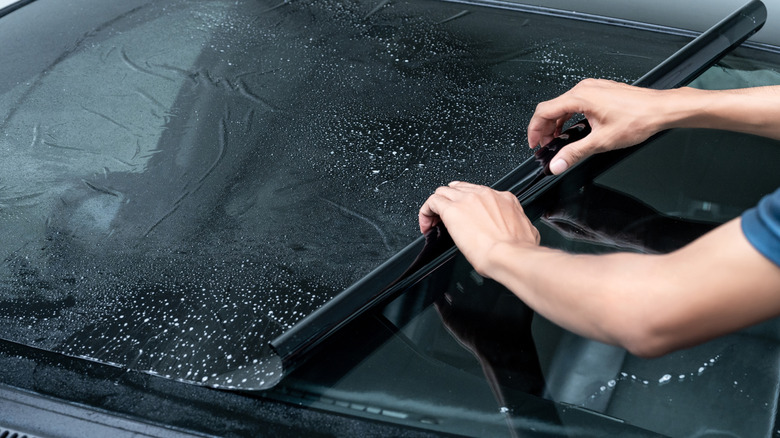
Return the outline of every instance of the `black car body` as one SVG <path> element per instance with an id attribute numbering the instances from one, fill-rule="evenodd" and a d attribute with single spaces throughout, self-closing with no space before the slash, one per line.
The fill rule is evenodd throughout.
<path id="1" fill-rule="evenodd" d="M 0 353 L 0 427 L 35 436 L 207 435 L 230 436 L 475 436 L 574 435 L 685 436 L 714 434 L 775 435 L 780 375 L 777 320 L 656 360 L 637 359 L 621 349 L 582 339 L 540 318 L 501 286 L 478 276 L 460 256 L 339 328 L 290 373 L 278 359 L 271 342 L 417 238 L 416 209 L 435 187 L 455 178 L 491 185 L 530 156 L 523 131 L 536 103 L 561 93 L 585 77 L 603 77 L 631 83 L 690 41 L 697 33 L 662 26 L 509 3 L 284 1 L 34 1 L 0 18 L 2 68 L 0 212 L 3 227 Z M 780 183 L 774 168 L 779 152 L 775 141 L 715 131 L 674 131 L 661 136 L 601 174 L 539 193 L 533 200 L 544 244 L 577 252 L 671 251 L 748 208 Z M 732 88 L 780 83 L 778 49 L 768 44 L 750 44 L 730 53 L 691 84 L 703 88 Z"/>

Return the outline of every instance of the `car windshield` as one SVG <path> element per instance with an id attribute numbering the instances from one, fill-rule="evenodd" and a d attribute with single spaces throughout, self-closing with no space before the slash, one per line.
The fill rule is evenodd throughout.
<path id="1" fill-rule="evenodd" d="M 728 336 L 655 359 L 640 359 L 617 347 L 584 339 L 559 327 L 535 313 L 502 286 L 477 274 L 460 254 L 445 263 L 387 305 L 352 322 L 326 344 L 320 352 L 267 395 L 332 411 L 411 424 L 439 431 L 470 436 L 771 436 L 777 432 L 776 420 L 780 382 L 780 320 L 775 319 Z M 738 216 L 780 185 L 775 167 L 780 155 L 778 141 L 740 134 L 705 130 L 674 130 L 659 137 L 593 180 L 565 182 L 525 205 L 526 210 L 542 210 L 536 222 L 543 245 L 578 253 L 636 252 L 666 253 L 682 246 L 721 223 Z M 707 89 L 739 88 L 780 84 L 780 58 L 773 54 L 740 48 L 696 79 L 690 86 Z M 328 357 L 341 357 L 341 362 L 327 361 Z"/>
<path id="2" fill-rule="evenodd" d="M 266 387 L 280 376 L 279 363 L 267 343 L 417 237 L 416 208 L 437 185 L 455 178 L 490 184 L 529 156 L 524 129 L 536 103 L 563 91 L 586 76 L 631 82 L 685 43 L 688 38 L 529 13 L 426 1 L 409 3 L 318 1 L 281 2 L 180 0 L 104 2 L 39 0 L 0 19 L 0 133 L 0 225 L 2 229 L 0 276 L 1 338 L 30 346 L 204 385 L 248 389 Z"/>

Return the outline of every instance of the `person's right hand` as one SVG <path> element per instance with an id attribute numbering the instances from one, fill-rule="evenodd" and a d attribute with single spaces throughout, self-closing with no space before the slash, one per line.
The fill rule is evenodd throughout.
<path id="1" fill-rule="evenodd" d="M 490 277 L 489 271 L 492 267 L 490 259 L 491 252 L 498 244 L 507 243 L 521 247 L 537 247 L 540 242 L 540 234 L 525 214 L 517 197 L 508 192 L 500 192 L 488 187 L 465 182 L 453 181 L 447 186 L 440 187 L 425 201 L 419 212 L 420 233 L 425 234 L 440 221 L 444 223 L 455 244 L 480 275 Z"/>
<path id="2" fill-rule="evenodd" d="M 670 105 L 666 101 L 664 91 L 642 88 L 607 80 L 587 79 L 582 81 L 566 93 L 554 99 L 539 103 L 528 127 L 528 138 L 530 147 L 544 146 L 560 134 L 564 123 L 577 113 L 584 114 L 593 129 L 588 136 L 561 149 L 551 161 L 550 170 L 555 174 L 559 174 L 583 159 L 596 153 L 632 146 L 640 143 L 664 128 L 663 124 L 666 108 Z"/>

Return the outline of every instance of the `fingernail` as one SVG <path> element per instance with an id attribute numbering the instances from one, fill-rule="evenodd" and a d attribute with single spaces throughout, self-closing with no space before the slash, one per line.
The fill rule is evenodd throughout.
<path id="1" fill-rule="evenodd" d="M 550 165 L 550 171 L 554 174 L 559 174 L 563 172 L 568 168 L 568 165 L 565 160 L 559 159 L 553 161 Z"/>
<path id="2" fill-rule="evenodd" d="M 458 181 L 451 181 L 448 185 L 451 186 L 456 185 L 460 182 Z"/>

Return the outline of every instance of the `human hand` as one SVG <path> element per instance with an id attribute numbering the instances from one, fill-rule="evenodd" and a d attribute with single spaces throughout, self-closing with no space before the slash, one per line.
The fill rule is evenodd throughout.
<path id="1" fill-rule="evenodd" d="M 601 152 L 627 147 L 640 143 L 664 128 L 665 110 L 669 104 L 665 100 L 663 91 L 643 88 L 606 80 L 586 79 L 559 97 L 539 104 L 529 124 L 528 131 L 529 146 L 533 148 L 539 145 L 544 146 L 560 134 L 563 126 L 574 114 L 583 113 L 591 125 L 592 132 L 584 138 L 570 144 L 558 152 L 550 163 L 550 170 L 555 174 L 559 174 L 588 156 Z"/>
<path id="2" fill-rule="evenodd" d="M 510 243 L 522 245 L 535 246 L 539 245 L 540 235 L 525 214 L 517 198 L 509 192 L 499 192 L 487 187 L 458 181 L 438 188 L 421 207 L 419 214 L 420 231 L 424 234 L 440 221 L 444 222 L 452 239 L 477 272 L 484 276 L 488 276 L 489 260 L 488 256 L 495 245 L 499 243 Z"/>

